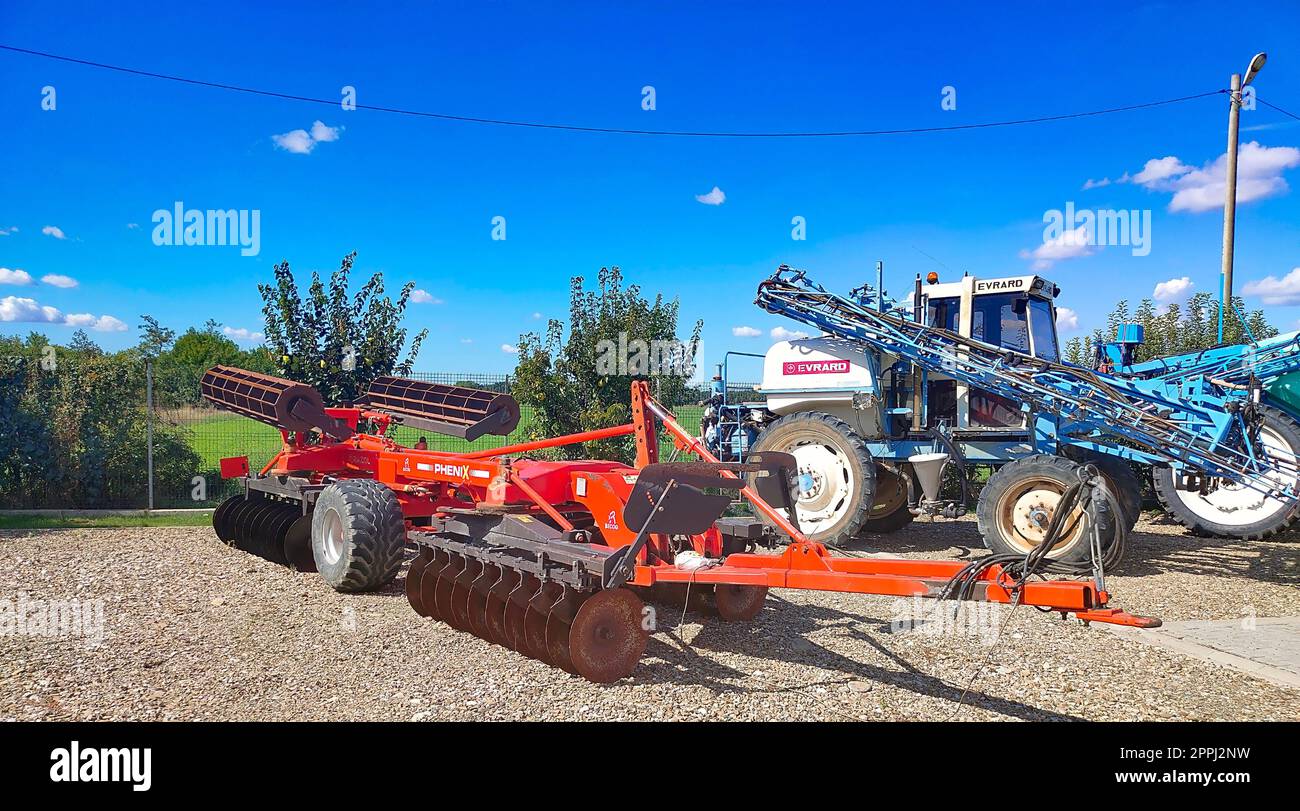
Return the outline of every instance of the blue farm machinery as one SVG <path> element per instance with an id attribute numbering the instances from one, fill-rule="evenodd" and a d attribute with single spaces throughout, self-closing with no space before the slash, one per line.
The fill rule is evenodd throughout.
<path id="1" fill-rule="evenodd" d="M 712 454 L 733 461 L 753 452 L 786 452 L 798 460 L 794 494 L 799 525 L 810 538 L 833 545 L 847 544 L 864 532 L 893 532 L 920 515 L 955 517 L 967 512 L 967 465 L 994 467 L 976 502 L 979 531 L 995 553 L 1026 555 L 1045 541 L 1061 505 L 1077 512 L 1054 534 L 1048 557 L 1062 565 L 1085 565 L 1099 554 L 1107 567 L 1118 564 L 1140 509 L 1142 481 L 1137 471 L 1150 469 L 1155 490 L 1173 517 L 1198 532 L 1238 538 L 1262 538 L 1287 528 L 1296 518 L 1300 447 L 1300 336 L 1294 335 L 1133 365 L 1131 347 L 1140 336 L 1122 331 L 1117 342 L 1103 348 L 1101 372 L 1062 362 L 1055 327 L 1057 286 L 1036 275 L 958 281 L 917 283 L 910 302 L 899 304 L 866 284 L 846 296 L 829 292 L 799 271 L 783 266 L 759 287 L 756 305 L 816 329 L 817 336 L 778 342 L 763 357 L 762 402 L 735 402 L 722 367 L 702 423 L 702 441 Z M 1099 471 L 1105 497 L 1087 515 L 1066 498 L 1084 471 Z M 948 469 L 955 466 L 961 495 L 942 500 L 940 486 Z"/>

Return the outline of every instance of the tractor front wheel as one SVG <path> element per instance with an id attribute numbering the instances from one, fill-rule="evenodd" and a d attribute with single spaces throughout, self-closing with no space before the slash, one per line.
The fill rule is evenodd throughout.
<path id="1" fill-rule="evenodd" d="M 908 486 L 900 474 L 882 466 L 877 467 L 876 493 L 869 518 L 864 522 L 863 533 L 885 534 L 897 531 L 911 524 L 915 517 L 908 506 Z"/>
<path id="2" fill-rule="evenodd" d="M 400 503 L 392 490 L 379 482 L 367 479 L 351 479 L 332 484 L 321 492 L 312 514 L 311 525 L 312 554 L 320 575 L 334 589 L 341 592 L 357 592 L 374 590 L 393 580 L 401 566 L 405 541 L 405 525 Z"/>

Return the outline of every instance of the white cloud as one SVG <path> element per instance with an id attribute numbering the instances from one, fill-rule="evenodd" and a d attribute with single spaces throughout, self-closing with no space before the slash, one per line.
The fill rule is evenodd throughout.
<path id="1" fill-rule="evenodd" d="M 705 194 L 694 196 L 698 202 L 708 205 L 717 206 L 725 202 L 726 198 L 725 194 L 716 184 L 711 191 Z"/>
<path id="2" fill-rule="evenodd" d="M 222 331 L 225 336 L 237 342 L 250 343 L 261 343 L 265 337 L 263 333 L 252 331 L 245 328 L 233 328 L 229 326 L 224 326 Z"/>
<path id="3" fill-rule="evenodd" d="M 1083 190 L 1087 190 L 1091 189 L 1104 187 L 1109 185 L 1113 182 L 1108 178 L 1103 178 L 1098 181 L 1094 181 L 1093 179 L 1089 178 L 1082 187 Z"/>
<path id="4" fill-rule="evenodd" d="M 1300 267 L 1296 267 L 1280 280 L 1270 274 L 1263 279 L 1249 282 L 1243 286 L 1241 291 L 1243 295 L 1252 296 L 1259 296 L 1265 305 L 1291 305 L 1300 304 Z"/>
<path id="5" fill-rule="evenodd" d="M 761 330 L 748 326 L 738 326 L 732 328 L 732 334 L 736 337 L 756 337 L 762 335 Z"/>
<path id="6" fill-rule="evenodd" d="M 0 236 L 8 236 L 18 232 L 19 228 L 16 226 L 12 226 L 7 228 L 3 227 L 0 227 Z"/>
<path id="7" fill-rule="evenodd" d="M 1173 193 L 1168 210 L 1173 211 L 1201 212 L 1221 209 L 1226 195 L 1226 153 L 1199 168 L 1191 166 L 1172 156 L 1147 161 L 1142 171 L 1133 176 L 1133 181 L 1152 191 Z M 1290 188 L 1282 175 L 1284 171 L 1300 166 L 1300 149 L 1292 147 L 1266 147 L 1252 140 L 1239 148 L 1236 202 L 1242 204 L 1286 193 Z"/>
<path id="8" fill-rule="evenodd" d="M 341 127 L 329 127 L 319 120 L 315 120 L 310 131 L 310 136 L 314 142 L 332 142 L 338 140 Z"/>
<path id="9" fill-rule="evenodd" d="M 10 296 L 0 299 L 0 322 L 62 323 L 64 319 L 62 314 L 57 308 L 39 305 L 34 299 Z"/>
<path id="10" fill-rule="evenodd" d="M 542 317 L 542 313 L 538 312 L 534 312 L 531 317 L 536 320 L 540 320 Z"/>
<path id="11" fill-rule="evenodd" d="M 126 225 L 127 229 L 132 230 L 138 230 L 141 226 L 137 223 L 133 222 Z"/>
<path id="12" fill-rule="evenodd" d="M 1172 279 L 1158 283 L 1155 287 L 1153 293 L 1153 298 L 1158 301 L 1167 303 L 1184 300 L 1190 296 L 1190 292 L 1194 284 L 1188 276 Z"/>
<path id="13" fill-rule="evenodd" d="M 510 354 L 517 354 L 519 350 L 517 346 L 506 343 L 501 344 L 501 351 Z"/>
<path id="14" fill-rule="evenodd" d="M 58 274 L 47 274 L 40 279 L 44 283 L 56 287 L 67 289 L 75 288 L 80 284 L 77 280 L 69 276 Z"/>
<path id="15" fill-rule="evenodd" d="M 1069 259 L 1089 256 L 1096 252 L 1086 223 L 1075 229 L 1063 232 L 1059 237 L 1046 241 L 1032 251 L 1022 250 L 1019 255 L 1023 259 L 1034 259 L 1033 270 L 1044 270 L 1049 268 L 1056 262 Z"/>
<path id="16" fill-rule="evenodd" d="M 460 343 L 468 345 L 473 343 L 473 338 L 461 338 Z"/>
<path id="17" fill-rule="evenodd" d="M 12 269 L 0 267 L 0 284 L 19 285 L 27 285 L 31 284 L 33 279 L 30 274 L 21 269 Z"/>
<path id="18" fill-rule="evenodd" d="M 97 317 L 91 314 L 69 314 L 64 321 L 67 325 L 82 328 L 89 328 L 95 331 L 108 332 L 115 332 L 126 331 L 128 328 L 126 324 L 114 317 L 106 315 Z"/>
<path id="19" fill-rule="evenodd" d="M 118 319 L 107 315 L 97 317 L 91 314 L 70 314 L 65 316 L 60 310 L 51 306 L 41 305 L 33 299 L 8 296 L 0 300 L 0 322 L 48 323 L 93 329 L 99 331 L 125 331 L 129 327 Z"/>
<path id="20" fill-rule="evenodd" d="M 310 133 L 303 129 L 297 129 L 281 134 L 270 136 L 277 147 L 291 153 L 298 154 L 310 154 L 318 143 L 337 141 L 343 127 L 330 127 L 318 120 L 313 123 Z"/>
<path id="21" fill-rule="evenodd" d="M 1078 329 L 1079 325 L 1079 321 L 1077 313 L 1072 309 L 1064 307 L 1058 307 L 1056 313 L 1056 325 L 1059 331 L 1073 331 Z"/>
<path id="22" fill-rule="evenodd" d="M 421 303 L 440 304 L 444 302 L 422 289 L 414 289 L 410 296 L 411 303 Z"/>
<path id="23" fill-rule="evenodd" d="M 770 337 L 775 340 L 782 341 L 795 340 L 810 337 L 806 332 L 789 330 L 783 327 L 779 326 L 774 328 L 770 332 Z"/>
<path id="24" fill-rule="evenodd" d="M 42 228 L 42 234 L 51 236 L 57 239 L 62 240 L 66 239 L 66 234 L 58 226 L 48 225 Z"/>

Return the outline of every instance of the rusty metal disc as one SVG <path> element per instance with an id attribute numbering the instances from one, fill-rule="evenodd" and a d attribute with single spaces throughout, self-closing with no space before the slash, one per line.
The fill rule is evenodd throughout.
<path id="1" fill-rule="evenodd" d="M 481 567 L 479 576 L 475 578 L 470 585 L 467 603 L 467 616 L 470 629 L 473 634 L 489 641 L 493 641 L 486 614 L 486 610 L 488 602 L 488 592 L 500 578 L 500 570 L 497 566 L 485 563 Z"/>
<path id="2" fill-rule="evenodd" d="M 232 537 L 228 519 L 232 508 L 239 502 L 244 500 L 244 496 L 240 494 L 224 500 L 214 511 L 212 518 L 212 524 L 217 537 L 225 543 L 231 543 Z"/>
<path id="3" fill-rule="evenodd" d="M 420 581 L 420 603 L 427 613 L 426 615 L 437 620 L 442 620 L 443 616 L 437 604 L 436 596 L 437 588 L 441 581 L 441 571 L 449 563 L 449 554 L 442 550 L 434 550 L 432 558 L 426 565 L 422 573 Z"/>
<path id="4" fill-rule="evenodd" d="M 598 683 L 609 683 L 625 677 L 632 673 L 644 652 L 649 635 L 644 618 L 644 603 L 626 587 L 598 591 L 583 603 L 576 614 L 570 631 L 569 652 L 576 672 L 588 680 Z"/>
<path id="5" fill-rule="evenodd" d="M 513 648 L 513 639 L 508 630 L 506 620 L 507 601 L 512 590 L 518 585 L 520 575 L 518 571 L 507 567 L 499 567 L 500 577 L 487 592 L 484 613 L 489 639 L 501 645 Z"/>
<path id="6" fill-rule="evenodd" d="M 529 656 L 526 646 L 525 622 L 528 603 L 541 586 L 539 582 L 531 573 L 520 573 L 519 583 L 512 589 L 507 599 L 504 616 L 504 623 L 509 644 L 512 649 Z"/>
<path id="7" fill-rule="evenodd" d="M 409 566 L 404 581 L 406 595 L 411 606 L 420 616 L 429 616 L 421 600 L 420 582 L 426 567 L 433 560 L 434 552 L 432 547 L 420 546 L 419 553 Z"/>
<path id="8" fill-rule="evenodd" d="M 747 621 L 753 619 L 761 609 L 768 592 L 768 586 L 751 586 L 728 584 L 717 584 L 713 595 L 719 616 L 725 621 Z"/>
<path id="9" fill-rule="evenodd" d="M 450 553 L 446 564 L 439 569 L 435 595 L 435 606 L 441 620 L 456 628 L 452 605 L 453 585 L 456 577 L 464 567 L 464 557 Z"/>
<path id="10" fill-rule="evenodd" d="M 297 515 L 287 529 L 282 542 L 282 546 L 286 558 L 292 568 L 300 572 L 314 572 L 318 571 L 314 555 L 311 539 L 312 514 L 308 513 Z"/>
<path id="11" fill-rule="evenodd" d="M 561 597 L 562 588 L 558 583 L 547 582 L 537 594 L 529 601 L 524 620 L 524 637 L 523 652 L 532 657 L 551 664 L 546 643 L 546 628 L 550 607 Z"/>
<path id="12" fill-rule="evenodd" d="M 466 558 L 462 568 L 453 581 L 450 599 L 452 625 L 458 629 L 473 633 L 473 628 L 469 615 L 469 607 L 470 585 L 482 574 L 482 563 L 476 559 Z"/>
<path id="13" fill-rule="evenodd" d="M 571 657 L 569 647 L 570 629 L 577 612 L 585 596 L 571 589 L 565 589 L 563 595 L 552 607 L 548 614 L 546 630 L 546 642 L 548 653 L 548 662 L 570 673 L 576 673 Z"/>

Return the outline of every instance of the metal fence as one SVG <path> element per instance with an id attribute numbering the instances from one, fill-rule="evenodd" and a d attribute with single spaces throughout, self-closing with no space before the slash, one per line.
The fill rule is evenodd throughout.
<path id="1" fill-rule="evenodd" d="M 70 503 L 65 489 L 31 487 L 19 493 L 0 493 L 0 509 L 68 509 L 73 508 L 134 509 L 210 508 L 238 491 L 238 482 L 223 479 L 219 472 L 221 458 L 247 455 L 254 471 L 269 461 L 282 446 L 279 430 L 231 412 L 205 406 L 177 405 L 154 401 L 144 412 L 150 416 L 141 430 L 139 445 L 145 451 L 134 465 L 119 466 L 92 492 L 82 492 L 76 503 Z M 510 436 L 485 436 L 471 442 L 404 426 L 391 426 L 388 435 L 401 445 L 414 446 L 422 436 L 432 451 L 460 452 L 498 447 L 523 441 L 535 417 L 532 407 L 522 406 L 520 424 Z M 511 393 L 511 375 L 435 372 L 411 374 L 414 379 Z M 676 403 L 666 402 L 683 426 L 697 433 L 704 408 L 699 403 L 708 396 L 707 386 L 689 389 Z M 754 399 L 753 385 L 733 384 L 729 386 L 732 399 Z M 671 452 L 672 441 L 661 434 L 665 454 Z"/>

